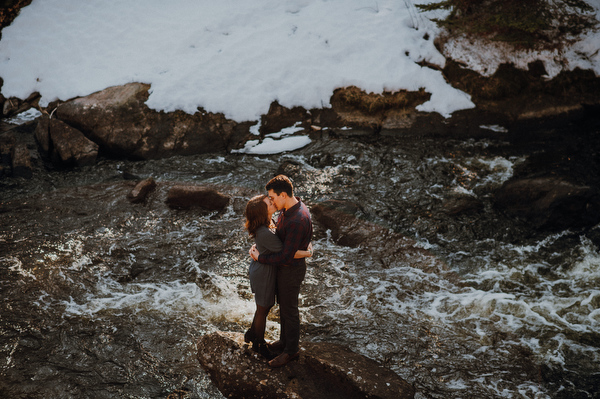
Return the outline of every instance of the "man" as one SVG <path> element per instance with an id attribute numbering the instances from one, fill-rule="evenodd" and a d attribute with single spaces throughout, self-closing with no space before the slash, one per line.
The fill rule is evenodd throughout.
<path id="1" fill-rule="evenodd" d="M 266 186 L 270 200 L 280 212 L 276 227 L 276 232 L 283 244 L 283 250 L 278 253 L 262 255 L 253 247 L 250 251 L 251 258 L 265 264 L 277 265 L 277 295 L 280 308 L 280 340 L 269 345 L 269 349 L 282 353 L 268 363 L 270 367 L 282 367 L 299 356 L 300 322 L 298 304 L 300 288 L 306 272 L 305 258 L 293 259 L 297 249 L 307 249 L 312 237 L 313 229 L 309 210 L 300 198 L 294 196 L 292 183 L 289 178 L 283 175 L 278 175 L 269 181 Z"/>

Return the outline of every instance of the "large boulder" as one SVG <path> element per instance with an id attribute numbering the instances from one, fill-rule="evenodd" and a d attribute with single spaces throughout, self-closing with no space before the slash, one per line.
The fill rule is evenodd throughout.
<path id="1" fill-rule="evenodd" d="M 495 205 L 510 216 L 520 218 L 537 228 L 553 230 L 561 230 L 567 228 L 593 226 L 600 222 L 600 192 L 597 188 L 577 184 L 558 177 L 548 176 L 550 177 L 534 177 L 509 180 L 495 193 Z"/>
<path id="2" fill-rule="evenodd" d="M 343 346 L 327 343 L 301 343 L 301 353 L 298 359 L 279 369 L 270 369 L 265 359 L 244 346 L 242 333 L 216 332 L 202 336 L 197 343 L 198 359 L 203 369 L 208 372 L 213 382 L 226 397 L 267 399 L 272 398 L 350 399 L 357 398 L 377 398 L 402 399 L 414 398 L 415 388 L 396 374 L 375 361 L 353 352 Z"/>
<path id="3" fill-rule="evenodd" d="M 239 124 L 226 118 L 221 114 L 197 112 L 193 115 L 180 111 L 167 113 L 151 110 L 145 103 L 148 98 L 150 85 L 141 83 L 131 83 L 121 86 L 111 87 L 96 93 L 60 104 L 55 113 L 59 119 L 80 130 L 90 139 L 99 144 L 101 149 L 112 155 L 134 159 L 154 159 L 172 156 L 224 151 L 237 145 L 242 146 L 249 134 L 249 123 Z"/>

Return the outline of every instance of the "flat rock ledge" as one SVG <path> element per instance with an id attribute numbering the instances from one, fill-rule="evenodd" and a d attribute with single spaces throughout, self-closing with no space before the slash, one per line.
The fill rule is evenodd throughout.
<path id="1" fill-rule="evenodd" d="M 379 398 L 402 399 L 414 398 L 415 391 L 414 387 L 402 379 L 397 374 L 371 359 L 355 353 L 343 346 L 329 343 L 301 343 L 300 357 L 282 368 L 272 369 L 267 365 L 266 359 L 252 351 L 243 341 L 243 333 L 219 332 L 203 335 L 198 342 L 198 361 L 224 396 L 232 398 L 265 398 L 326 399 Z"/>

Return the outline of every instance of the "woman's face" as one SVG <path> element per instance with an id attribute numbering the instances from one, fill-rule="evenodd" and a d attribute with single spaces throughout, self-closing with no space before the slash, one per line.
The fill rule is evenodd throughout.
<path id="1" fill-rule="evenodd" d="M 272 216 L 277 210 L 275 206 L 269 197 L 265 197 L 264 201 L 267 205 L 269 218 L 273 217 Z"/>

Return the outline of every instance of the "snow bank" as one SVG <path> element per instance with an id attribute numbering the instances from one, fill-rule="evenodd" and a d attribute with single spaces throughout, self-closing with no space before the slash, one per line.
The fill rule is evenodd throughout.
<path id="1" fill-rule="evenodd" d="M 134 81 L 152 84 L 147 105 L 154 109 L 167 111 L 182 110 L 192 114 L 200 107 L 238 121 L 257 120 L 275 99 L 285 107 L 300 106 L 308 108 L 329 106 L 329 99 L 336 88 L 355 85 L 369 92 L 424 89 L 432 94 L 431 99 L 420 106 L 420 110 L 449 116 L 453 111 L 474 107 L 468 95 L 449 86 L 439 71 L 419 66 L 416 62 L 423 61 L 443 66 L 444 58 L 432 44 L 438 28 L 417 10 L 411 1 L 383 0 L 221 0 L 217 1 L 181 0 L 170 2 L 154 0 L 34 0 L 31 5 L 24 8 L 11 26 L 4 29 L 0 48 L 0 75 L 4 80 L 3 95 L 24 98 L 36 90 L 42 94 L 41 106 L 57 99 L 65 100 Z"/>

